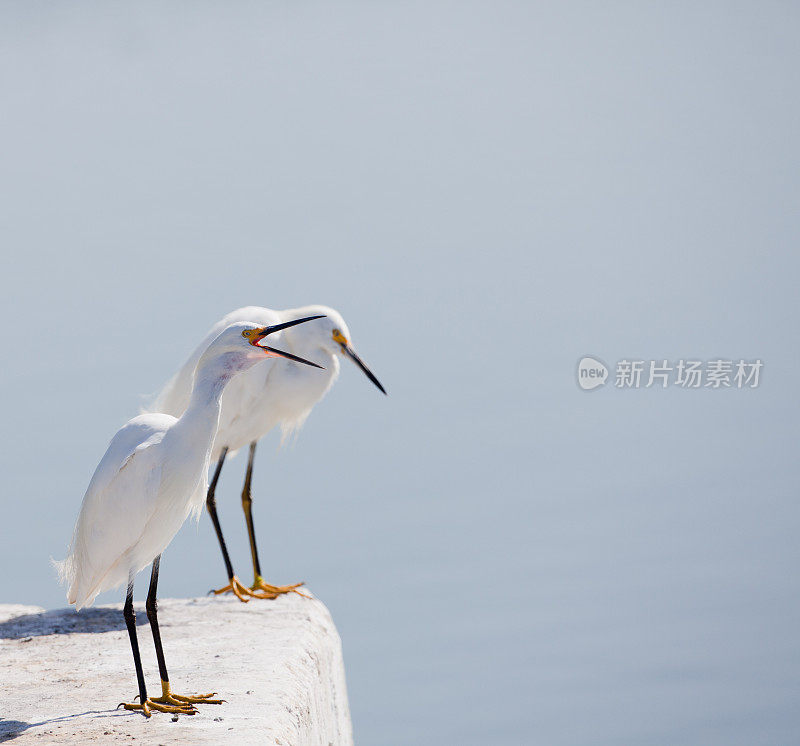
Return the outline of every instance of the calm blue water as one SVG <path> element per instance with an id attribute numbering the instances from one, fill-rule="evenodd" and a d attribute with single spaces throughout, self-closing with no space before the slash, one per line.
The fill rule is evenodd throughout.
<path id="1" fill-rule="evenodd" d="M 274 433 L 259 448 L 253 495 L 264 569 L 274 583 L 304 579 L 330 607 L 342 635 L 356 736 L 360 744 L 792 744 L 800 727 L 797 458 L 798 104 L 795 89 L 797 10 L 776 3 L 657 8 L 618 4 L 412 3 L 71 4 L 8 2 L 0 10 L 0 93 L 3 103 L 0 229 L 6 264 L 0 282 L 5 334 L 2 383 L 4 478 L 1 600 L 55 607 L 65 603 L 48 561 L 63 556 L 84 489 L 111 435 L 170 374 L 218 316 L 247 303 L 284 307 L 320 302 L 342 310 L 360 352 L 391 393 L 384 399 L 352 365 L 309 420 L 295 447 L 278 452 Z M 606 360 L 763 359 L 762 382 L 755 390 L 577 389 L 574 366 L 586 353 Z M 225 580 L 209 521 L 183 528 L 161 563 L 164 596 L 199 595 Z M 248 552 L 238 496 L 245 465 L 241 456 L 226 466 L 218 496 L 236 567 L 247 577 Z"/>

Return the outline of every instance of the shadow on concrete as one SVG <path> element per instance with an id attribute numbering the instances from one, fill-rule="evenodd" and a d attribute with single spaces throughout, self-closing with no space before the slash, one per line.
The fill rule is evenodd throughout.
<path id="1" fill-rule="evenodd" d="M 24 721 L 8 720 L 0 718 L 0 742 L 10 741 L 20 735 L 32 725 Z"/>
<path id="2" fill-rule="evenodd" d="M 14 639 L 23 641 L 27 638 L 56 634 L 99 633 L 126 629 L 121 609 L 105 608 L 90 608 L 75 612 L 72 608 L 47 611 L 33 614 L 24 614 L 0 623 L 0 639 Z M 147 623 L 146 615 L 143 610 L 137 612 L 137 627 Z"/>
<path id="3" fill-rule="evenodd" d="M 10 741 L 18 737 L 28 730 L 32 728 L 49 725 L 54 723 L 63 722 L 90 715 L 106 717 L 112 717 L 123 716 L 127 713 L 116 708 L 111 710 L 92 710 L 74 714 L 56 717 L 34 723 L 30 723 L 23 721 L 0 719 L 0 742 Z"/>

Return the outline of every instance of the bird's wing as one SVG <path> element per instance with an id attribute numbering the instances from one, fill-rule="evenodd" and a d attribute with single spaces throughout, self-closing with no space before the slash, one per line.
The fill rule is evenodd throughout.
<path id="1" fill-rule="evenodd" d="M 214 324 L 183 365 L 162 388 L 149 405 L 143 409 L 147 412 L 162 412 L 179 417 L 187 407 L 192 390 L 194 371 L 201 356 L 211 342 L 229 325 L 238 322 L 252 322 L 264 326 L 280 323 L 282 319 L 278 312 L 264 307 L 248 306 L 234 310 Z M 278 340 L 280 333 L 276 333 L 270 340 Z"/>
<path id="2" fill-rule="evenodd" d="M 136 542 L 154 509 L 161 480 L 161 462 L 150 449 L 160 442 L 176 418 L 162 414 L 144 414 L 131 420 L 117 432 L 100 462 L 85 494 L 74 532 L 70 553 L 60 567 L 61 577 L 69 582 L 68 599 L 79 607 L 91 602 L 100 591 L 127 581 L 127 567 L 117 568 L 119 561 Z"/>
<path id="3" fill-rule="evenodd" d="M 160 441 L 168 429 L 175 422 L 176 418 L 167 414 L 155 413 L 146 413 L 133 418 L 117 431 L 96 469 L 88 487 L 84 503 L 89 495 L 103 492 L 110 482 L 126 464 L 130 460 L 137 448 Z"/>

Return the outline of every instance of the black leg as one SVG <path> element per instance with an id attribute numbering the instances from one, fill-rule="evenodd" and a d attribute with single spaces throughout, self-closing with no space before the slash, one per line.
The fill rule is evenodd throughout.
<path id="1" fill-rule="evenodd" d="M 160 560 L 160 555 L 152 562 L 151 580 L 146 605 L 146 609 L 152 632 L 162 686 L 169 683 L 168 675 L 163 650 L 157 616 L 157 588 Z"/>
<path id="2" fill-rule="evenodd" d="M 133 607 L 133 593 L 134 577 L 132 573 L 129 579 L 126 600 L 123 611 L 132 649 L 138 683 L 140 703 L 144 703 L 147 699 L 146 687 L 143 673 L 136 629 L 136 622 L 135 613 Z"/>
<path id="3" fill-rule="evenodd" d="M 252 505 L 251 486 L 255 452 L 257 443 L 253 441 L 250 445 L 248 463 L 241 498 L 246 521 L 250 544 L 254 575 L 254 582 L 250 589 L 256 597 L 270 599 L 289 592 L 295 592 L 301 595 L 305 595 L 296 590 L 302 583 L 286 586 L 276 586 L 266 583 L 262 577 L 252 515 Z"/>
<path id="4" fill-rule="evenodd" d="M 160 555 L 154 559 L 152 565 L 151 578 L 146 605 L 146 609 L 153 636 L 162 687 L 162 696 L 150 700 L 150 706 L 169 712 L 187 714 L 196 714 L 194 703 L 203 702 L 219 704 L 222 700 L 210 700 L 211 694 L 188 697 L 180 695 L 174 695 L 171 691 L 157 616 L 157 590 L 160 562 Z"/>
<path id="5" fill-rule="evenodd" d="M 249 538 L 255 581 L 257 583 L 262 579 L 252 515 L 252 506 L 251 487 L 254 458 L 256 447 L 256 441 L 252 441 L 250 445 L 248 463 L 241 498 L 246 521 Z"/>
<path id="6" fill-rule="evenodd" d="M 229 580 L 233 580 L 234 572 L 223 535 L 216 510 L 215 491 L 222 467 L 228 451 L 228 447 L 224 447 L 218 461 L 214 475 L 208 489 L 206 505 L 215 529 L 225 564 Z"/>

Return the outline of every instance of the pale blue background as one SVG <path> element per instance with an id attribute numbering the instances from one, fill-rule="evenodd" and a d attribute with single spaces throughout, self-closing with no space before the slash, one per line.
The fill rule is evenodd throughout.
<path id="1" fill-rule="evenodd" d="M 390 391 L 386 400 L 351 366 L 310 419 L 294 449 L 276 454 L 274 435 L 259 450 L 254 504 L 265 568 L 274 582 L 305 579 L 330 608 L 342 634 L 357 742 L 370 745 L 797 744 L 800 725 L 800 599 L 797 496 L 799 132 L 797 7 L 787 3 L 264 2 L 50 3 L 25 1 L 0 4 L 0 238 L 2 249 L 3 574 L 0 601 L 63 606 L 48 559 L 63 556 L 85 486 L 111 435 L 170 374 L 218 316 L 245 303 L 283 307 L 319 302 L 338 306 L 351 326 L 357 347 Z M 753 391 L 578 390 L 575 363 L 585 353 L 606 359 L 763 358 L 762 387 Z M 197 595 L 225 578 L 207 518 L 185 527 L 163 558 L 163 595 Z M 249 560 L 238 497 L 244 465 L 242 457 L 225 469 L 220 512 L 243 577 Z"/>

